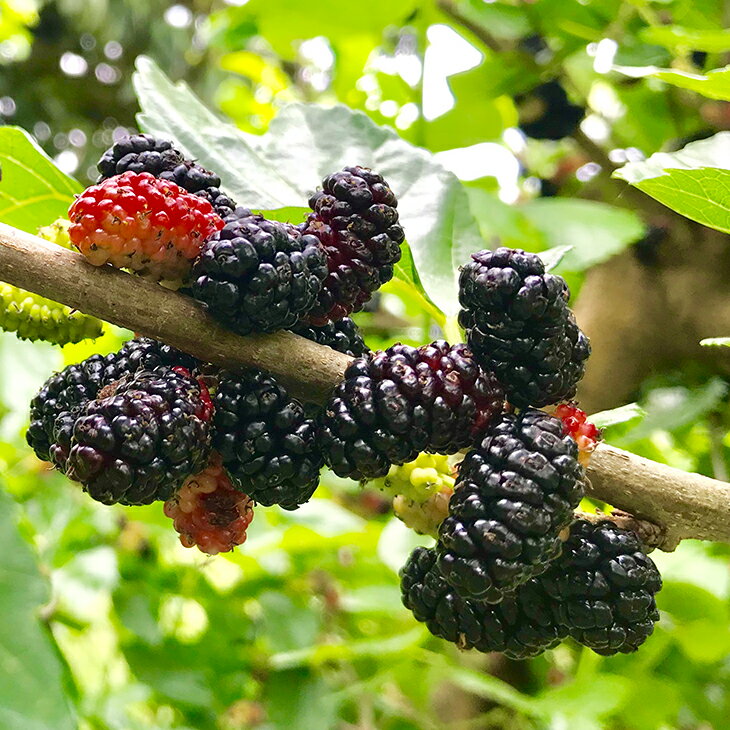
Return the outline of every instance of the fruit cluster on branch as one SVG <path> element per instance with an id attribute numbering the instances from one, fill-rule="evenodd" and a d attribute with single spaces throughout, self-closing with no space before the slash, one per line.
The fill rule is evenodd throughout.
<path id="1" fill-rule="evenodd" d="M 584 464 L 596 445 L 597 432 L 568 400 L 574 392 L 591 349 L 567 305 L 568 291 L 563 279 L 547 272 L 538 256 L 513 249 L 477 252 L 462 270 L 460 297 L 467 344 L 436 342 L 416 348 L 397 344 L 381 352 L 369 352 L 348 313 L 357 310 L 392 273 L 404 235 L 398 223 L 396 198 L 383 178 L 357 166 L 329 176 L 310 201 L 313 211 L 301 226 L 269 221 L 241 207 L 220 191 L 218 178 L 178 153 L 169 143 L 139 134 L 114 146 L 100 162 L 101 180 L 76 199 L 70 210 L 72 243 L 99 267 L 93 275 L 68 251 L 40 249 L 60 264 L 58 275 L 38 284 L 41 293 L 160 339 L 133 339 L 116 354 L 94 357 L 51 377 L 33 402 L 29 444 L 101 502 L 139 504 L 161 499 L 183 542 L 215 554 L 243 542 L 255 503 L 294 509 L 312 497 L 323 462 L 339 474 L 364 480 L 389 477 L 423 452 L 444 455 L 467 450 L 462 465 L 433 489 L 399 491 L 395 509 L 405 521 L 439 531 L 435 549 L 414 554 L 403 572 L 404 601 L 436 634 L 462 645 L 529 657 L 569 635 L 603 654 L 633 650 L 647 637 L 656 618 L 653 595 L 660 587 L 658 575 L 633 534 L 616 526 L 579 521 L 567 530 L 584 489 Z M 39 253 L 34 238 L 11 234 L 0 248 L 1 277 L 22 286 L 33 280 L 33 266 L 20 264 L 19 251 Z M 129 280 L 108 263 L 183 290 L 175 295 L 154 283 L 140 282 L 134 303 L 120 301 Z M 94 285 L 84 298 L 70 293 L 70 276 L 80 270 Z M 284 389 L 290 381 L 296 388 L 325 407 L 304 406 Z M 554 416 L 532 408 L 557 404 Z M 189 314 L 187 336 L 178 318 Z M 557 577 L 575 575 L 570 587 Z"/>

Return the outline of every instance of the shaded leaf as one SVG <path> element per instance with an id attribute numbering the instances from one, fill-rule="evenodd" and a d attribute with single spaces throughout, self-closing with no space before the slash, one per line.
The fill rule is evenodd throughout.
<path id="1" fill-rule="evenodd" d="M 76 727 L 73 710 L 64 690 L 64 671 L 50 635 L 38 618 L 38 611 L 51 597 L 46 579 L 41 576 L 33 554 L 18 532 L 15 520 L 15 507 L 9 496 L 0 489 L 0 552 L 3 557 L 0 566 L 0 611 L 4 617 L 0 625 L 0 668 L 3 679 L 0 683 L 0 726 L 5 730 L 71 730 Z"/>

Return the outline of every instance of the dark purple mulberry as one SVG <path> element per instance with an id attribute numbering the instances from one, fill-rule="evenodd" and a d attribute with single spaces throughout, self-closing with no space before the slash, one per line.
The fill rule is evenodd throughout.
<path id="1" fill-rule="evenodd" d="M 417 348 L 400 344 L 353 361 L 346 371 L 344 380 L 336 389 L 321 418 L 321 442 L 327 464 L 340 476 L 364 479 L 384 476 L 392 464 L 402 464 L 415 458 L 419 452 L 452 453 L 471 444 L 503 406 L 503 392 L 493 376 L 479 368 L 465 344 L 450 346 L 443 340 Z"/>
<path id="2" fill-rule="evenodd" d="M 482 366 L 494 372 L 506 389 L 508 400 L 516 406 L 543 406 L 572 398 L 585 369 L 585 362 L 590 354 L 589 342 L 576 323 L 574 315 L 567 305 L 569 290 L 563 278 L 547 273 L 538 255 L 515 249 L 500 248 L 495 251 L 482 251 L 472 255 L 472 260 L 462 267 L 460 278 L 460 323 L 465 328 L 469 345 Z"/>
<path id="3" fill-rule="evenodd" d="M 359 311 L 377 289 L 392 278 L 395 265 L 401 258 L 400 245 L 405 238 L 403 230 L 398 223 L 397 200 L 384 178 L 364 167 L 348 167 L 325 178 L 322 190 L 314 194 L 308 203 L 314 212 L 309 215 L 303 232 L 315 235 L 321 241 L 327 256 L 328 273 L 316 305 L 306 317 L 315 325 L 321 325 Z"/>
<path id="4" fill-rule="evenodd" d="M 578 460 L 577 442 L 564 433 L 562 420 L 529 408 L 519 415 L 503 414 L 488 430 L 483 440 L 468 453 L 460 466 L 454 492 L 449 504 L 449 515 L 440 526 L 438 549 L 441 571 L 448 581 L 462 596 L 497 603 L 508 592 L 545 570 L 549 562 L 560 554 L 561 544 L 558 533 L 569 524 L 583 493 L 584 471 Z"/>

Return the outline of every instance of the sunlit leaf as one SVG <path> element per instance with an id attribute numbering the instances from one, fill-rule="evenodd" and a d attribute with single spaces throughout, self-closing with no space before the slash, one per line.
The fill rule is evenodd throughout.
<path id="1" fill-rule="evenodd" d="M 34 234 L 38 228 L 66 215 L 74 194 L 81 191 L 81 186 L 74 180 L 59 170 L 52 161 L 25 130 L 10 126 L 1 126 L 0 134 L 0 221 Z"/>
<path id="2" fill-rule="evenodd" d="M 656 153 L 644 161 L 629 163 L 615 172 L 614 176 L 622 179 L 647 193 L 672 209 L 693 220 L 726 233 L 730 232 L 730 132 L 721 132 L 710 138 L 688 144 L 681 150 L 671 153 Z"/>
<path id="3" fill-rule="evenodd" d="M 643 408 L 636 403 L 631 403 L 609 410 L 598 412 L 589 416 L 589 421 L 600 428 L 606 428 L 628 422 L 638 418 L 643 418 L 646 414 Z"/>
<path id="4" fill-rule="evenodd" d="M 675 51 L 683 52 L 692 51 L 703 51 L 713 53 L 719 53 L 730 50 L 730 31 L 719 29 L 697 29 L 687 28 L 675 25 L 654 25 L 642 30 L 640 34 L 641 39 L 648 43 L 664 46 Z"/>
<path id="5" fill-rule="evenodd" d="M 633 67 L 625 66 L 614 66 L 615 70 L 633 78 L 656 78 L 674 86 L 696 92 L 706 97 L 725 101 L 730 100 L 730 67 L 708 71 L 705 75 L 670 69 L 653 66 Z"/>
<path id="6" fill-rule="evenodd" d="M 700 346 L 711 347 L 722 346 L 726 347 L 730 347 L 730 337 L 718 337 L 716 338 L 706 338 L 700 341 Z"/>

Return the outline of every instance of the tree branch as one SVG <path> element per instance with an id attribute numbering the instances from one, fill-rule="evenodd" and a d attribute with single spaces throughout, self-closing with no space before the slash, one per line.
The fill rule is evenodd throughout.
<path id="1" fill-rule="evenodd" d="M 183 295 L 109 267 L 94 267 L 80 254 L 0 223 L 0 280 L 23 288 L 104 320 L 173 345 L 203 360 L 231 369 L 254 367 L 270 371 L 295 395 L 309 402 L 324 403 L 341 378 L 350 358 L 288 332 L 243 337 L 233 334 L 214 321 L 197 302 Z M 590 495 L 658 526 L 661 531 L 660 547 L 671 550 L 684 538 L 694 538 L 730 542 L 730 485 L 704 476 L 684 472 L 602 444 L 594 451 L 588 471 Z"/>
<path id="2" fill-rule="evenodd" d="M 0 223 L 0 280 L 64 304 L 85 313 L 92 312 L 100 319 L 165 342 L 208 362 L 230 369 L 239 369 L 243 366 L 271 370 L 296 397 L 313 402 L 324 401 L 339 380 L 349 360 L 347 356 L 288 332 L 242 337 L 234 334 L 219 324 L 193 299 L 108 266 L 94 267 L 87 262 L 83 255 Z"/>

